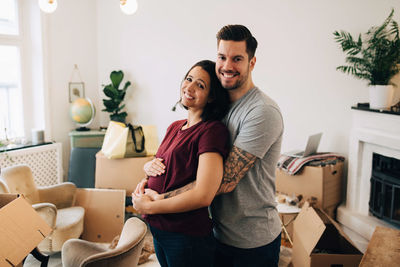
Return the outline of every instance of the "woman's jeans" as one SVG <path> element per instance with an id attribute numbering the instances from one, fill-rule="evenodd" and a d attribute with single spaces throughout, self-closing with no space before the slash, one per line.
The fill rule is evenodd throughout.
<path id="1" fill-rule="evenodd" d="M 150 226 L 153 237 L 156 255 L 161 267 L 197 267 L 195 266 L 204 267 L 213 266 L 215 250 L 215 240 L 211 232 L 209 236 L 203 237 L 196 237 L 187 235 L 180 233 L 169 232 L 160 230 L 154 227 Z"/>

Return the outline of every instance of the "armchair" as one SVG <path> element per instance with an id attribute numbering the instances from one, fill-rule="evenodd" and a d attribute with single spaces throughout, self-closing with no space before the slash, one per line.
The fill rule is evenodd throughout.
<path id="1" fill-rule="evenodd" d="M 144 240 L 147 230 L 146 224 L 138 218 L 132 217 L 125 222 L 119 241 L 115 248 L 111 249 L 102 244 L 91 242 L 85 240 L 75 239 L 68 240 L 62 247 L 62 265 L 65 267 L 84 267 L 121 266 L 136 267 L 144 244 Z"/>
<path id="2" fill-rule="evenodd" d="M 9 191 L 7 187 L 7 186 L 4 181 L 0 178 L 0 193 L 9 193 Z"/>
<path id="3" fill-rule="evenodd" d="M 31 203 L 33 207 L 39 214 L 49 225 L 54 231 L 37 246 L 42 252 L 56 252 L 60 251 L 65 241 L 72 238 L 79 238 L 83 231 L 84 208 L 74 206 L 75 202 L 76 185 L 68 182 L 46 187 L 37 187 L 34 182 L 32 173 L 29 167 L 25 165 L 18 165 L 2 169 L 1 176 L 3 180 L 6 184 L 10 193 L 16 193 L 23 194 L 27 201 Z"/>

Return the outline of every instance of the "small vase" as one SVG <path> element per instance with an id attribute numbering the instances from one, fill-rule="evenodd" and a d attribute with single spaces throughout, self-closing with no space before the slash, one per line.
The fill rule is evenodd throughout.
<path id="1" fill-rule="evenodd" d="M 369 87 L 369 91 L 370 109 L 389 109 L 392 103 L 393 95 L 394 90 L 393 85 L 372 85 L 370 86 Z"/>

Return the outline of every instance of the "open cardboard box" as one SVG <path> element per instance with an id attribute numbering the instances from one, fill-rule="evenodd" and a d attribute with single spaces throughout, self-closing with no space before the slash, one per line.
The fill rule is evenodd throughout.
<path id="1" fill-rule="evenodd" d="M 96 157 L 95 188 L 112 189 L 125 189 L 127 196 L 130 196 L 135 189 L 137 185 L 146 175 L 143 169 L 144 164 L 154 158 L 153 156 L 141 157 L 126 158 L 120 159 L 109 159 L 101 152 L 97 152 Z"/>
<path id="2" fill-rule="evenodd" d="M 14 194 L 0 194 L 0 266 L 17 266 L 44 238 L 50 234 L 52 230 L 50 227 L 39 215 L 25 199 L 22 195 Z"/>
<path id="3" fill-rule="evenodd" d="M 294 267 L 306 267 L 335 266 L 351 267 L 358 266 L 363 255 L 354 245 L 347 235 L 343 231 L 339 225 L 322 210 L 318 210 L 318 213 L 306 202 L 294 222 L 294 235 L 292 255 L 292 262 Z M 329 223 L 325 223 L 322 221 L 329 221 Z"/>
<path id="4" fill-rule="evenodd" d="M 125 209 L 125 190 L 105 189 L 89 189 L 77 188 L 76 201 L 75 205 L 83 207 L 85 210 L 84 225 L 84 230 L 82 235 L 82 239 L 94 242 L 108 243 L 112 241 L 116 235 L 120 235 L 124 225 Z"/>

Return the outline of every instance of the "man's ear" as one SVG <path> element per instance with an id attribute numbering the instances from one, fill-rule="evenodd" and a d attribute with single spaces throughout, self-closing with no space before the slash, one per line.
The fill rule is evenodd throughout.
<path id="1" fill-rule="evenodd" d="M 254 56 L 250 61 L 250 70 L 252 71 L 253 70 L 256 63 L 256 57 Z"/>

